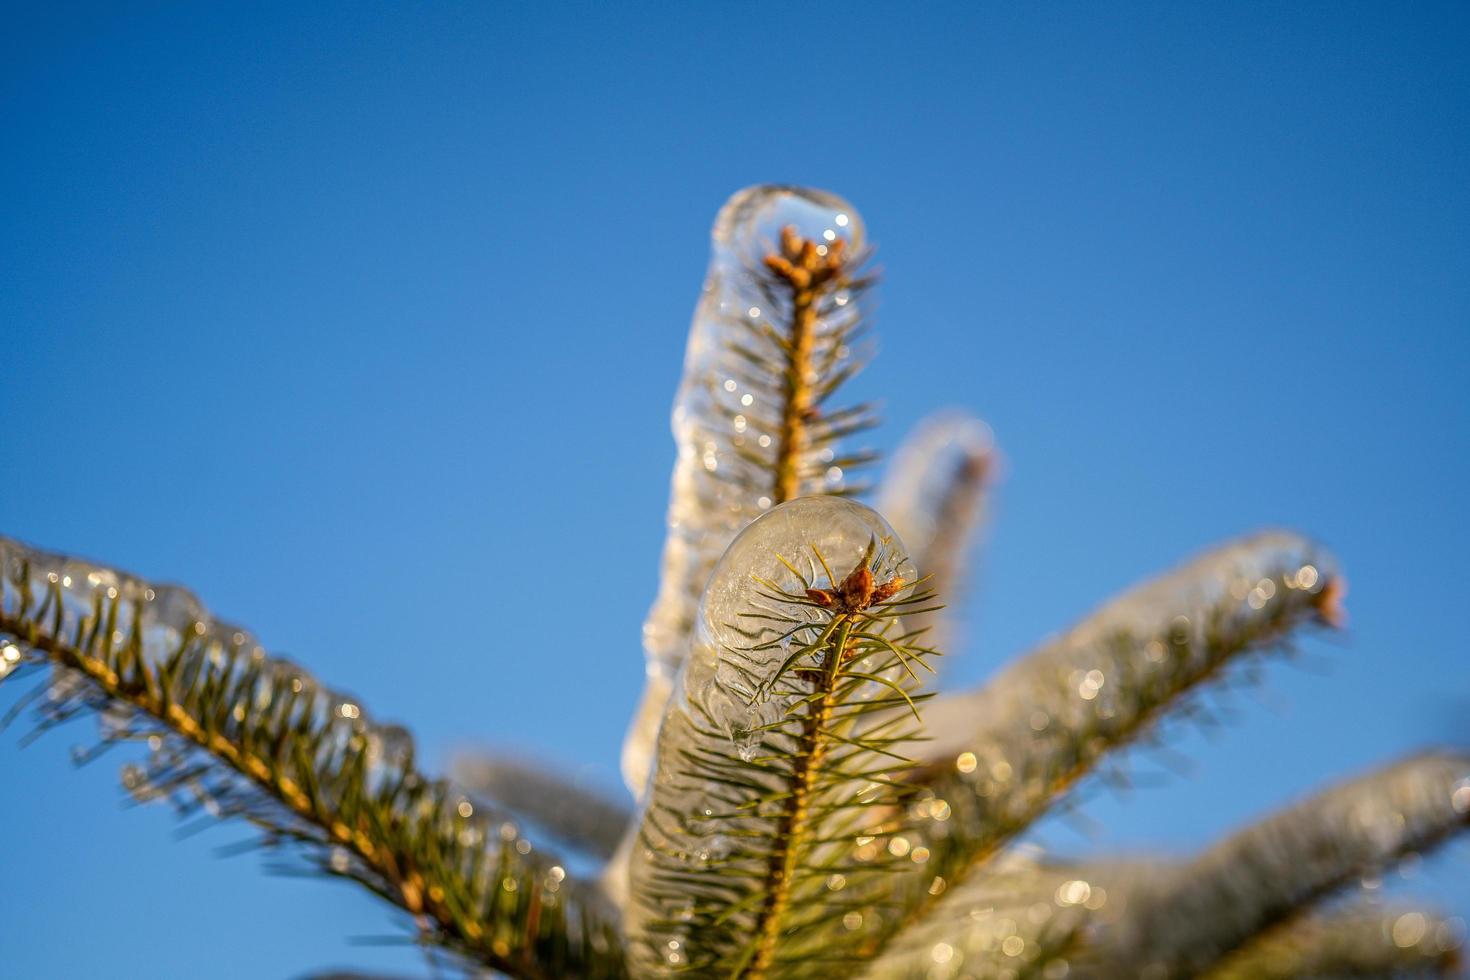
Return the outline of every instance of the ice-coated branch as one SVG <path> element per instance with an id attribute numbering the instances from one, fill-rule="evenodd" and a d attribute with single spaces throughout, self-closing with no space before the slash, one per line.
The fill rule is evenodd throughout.
<path id="1" fill-rule="evenodd" d="M 942 806 L 943 820 L 923 813 L 913 832 L 932 857 L 898 882 L 907 910 L 899 922 L 885 922 L 873 942 L 880 946 L 886 930 L 915 921 L 943 893 L 1015 834 L 1025 829 L 1109 752 L 1143 738 L 1166 712 L 1178 709 L 1181 699 L 1248 654 L 1280 648 L 1296 630 L 1312 622 L 1336 622 L 1343 586 L 1316 545 L 1292 533 L 1270 532 L 1247 537 L 1215 550 L 1108 603 L 1060 637 L 1016 662 L 978 691 L 934 699 L 926 710 L 927 766 L 920 777 Z"/>
<path id="2" fill-rule="evenodd" d="M 826 975 L 856 953 L 843 917 L 866 914 L 893 865 L 907 859 L 899 837 L 865 819 L 871 812 L 901 813 L 903 786 L 893 778 L 908 765 L 900 750 L 916 731 L 917 699 L 899 679 L 924 671 L 926 655 L 898 622 L 901 611 L 924 608 L 928 597 L 909 595 L 916 574 L 883 519 L 859 504 L 829 496 L 800 498 L 774 508 L 737 537 L 711 577 L 700 611 L 693 650 L 659 734 L 656 771 L 630 859 L 630 894 L 625 921 L 633 964 L 641 976 L 688 975 L 753 979 Z M 893 715 L 881 726 L 859 727 L 859 718 L 903 704 L 913 713 Z"/>
<path id="3" fill-rule="evenodd" d="M 1163 869 L 1163 863 L 1138 860 L 1073 865 L 1042 862 L 1014 852 L 990 861 L 982 872 L 948 892 L 932 913 L 899 935 L 861 975 L 864 980 L 945 980 L 962 977 L 1043 977 L 1071 975 L 1067 958 L 1086 944 L 1091 935 L 1125 909 L 1129 892 Z"/>
<path id="4" fill-rule="evenodd" d="M 1133 897 L 1126 915 L 1094 945 L 1079 976 L 1114 977 L 1129 969 L 1157 980 L 1196 976 L 1250 942 L 1310 911 L 1318 903 L 1363 876 L 1378 872 L 1406 855 L 1426 851 L 1470 826 L 1470 754 L 1441 752 L 1417 756 L 1330 789 L 1231 836 L 1176 870 L 1167 883 Z"/>
<path id="5" fill-rule="evenodd" d="M 722 208 L 713 227 L 710 264 L 690 331 L 683 373 L 673 409 L 672 428 L 677 448 L 659 590 L 642 631 L 648 680 L 624 744 L 624 780 L 636 797 L 644 792 L 654 739 L 678 669 L 687 655 L 699 596 L 715 563 L 739 531 L 768 508 L 801 495 L 848 493 L 851 473 L 871 459 L 867 452 L 843 452 L 841 440 L 874 424 L 867 406 L 840 408 L 831 403 L 836 389 L 862 366 L 865 294 L 870 283 L 861 272 L 866 246 L 861 218 L 848 203 L 823 191 L 765 184 L 737 192 Z"/>
<path id="6" fill-rule="evenodd" d="M 972 542 L 983 515 L 984 499 L 994 467 L 994 438 L 986 423 L 960 412 L 943 412 L 926 419 L 907 437 L 890 462 L 880 487 L 876 506 L 908 546 L 915 564 L 924 571 L 929 587 L 946 600 L 946 609 L 924 617 L 930 645 L 950 650 L 956 598 L 962 593 Z"/>
<path id="7" fill-rule="evenodd" d="M 1363 976 L 1441 977 L 1457 974 L 1465 924 L 1415 907 L 1387 908 L 1363 901 L 1294 918 L 1264 931 L 1215 962 L 1208 951 L 1180 973 L 1144 959 L 1148 948 L 1157 946 L 1150 928 L 1172 928 L 1183 923 L 1152 923 L 1140 932 L 1137 917 L 1171 900 L 1179 888 L 1187 887 L 1196 863 L 1140 858 L 1073 863 L 1036 860 L 1019 851 L 993 858 L 980 873 L 948 892 L 931 914 L 889 945 L 862 973 L 863 980 L 949 980 L 960 977 L 1067 977 L 1076 980 L 1129 980 L 1176 976 L 1203 976 L 1211 980 L 1277 980 Z M 1197 941 L 1203 930 L 1189 925 L 1178 945 Z"/>
<path id="8" fill-rule="evenodd" d="M 1464 922 L 1429 910 L 1409 907 L 1380 907 L 1363 902 L 1357 906 L 1312 915 L 1274 931 L 1247 946 L 1207 974 L 1208 980 L 1325 980 L 1350 977 L 1440 978 L 1460 975 Z"/>
<path id="9" fill-rule="evenodd" d="M 450 770 L 453 780 L 471 793 L 489 800 L 516 816 L 524 819 L 558 840 L 601 859 L 612 857 L 632 819 L 631 808 L 611 797 L 587 788 L 558 774 L 550 765 L 512 756 L 482 752 L 461 754 L 452 761 Z"/>
<path id="10" fill-rule="evenodd" d="M 538 852 L 513 823 L 472 803 L 449 783 L 427 779 L 415 768 L 412 738 L 403 729 L 374 723 L 357 700 L 325 688 L 290 661 L 268 656 L 249 633 L 213 618 L 191 593 L 0 538 L 0 679 L 41 673 L 43 681 L 12 710 L 12 715 L 30 703 L 40 730 L 90 711 L 102 720 L 101 748 L 132 742 L 147 748 L 143 763 L 126 766 L 123 781 L 137 799 L 171 801 L 184 815 L 245 819 L 260 828 L 265 846 L 292 845 L 320 872 L 354 879 L 412 915 L 424 939 L 512 977 L 624 976 L 621 940 L 615 920 L 596 891 L 573 882 L 556 859 Z"/>

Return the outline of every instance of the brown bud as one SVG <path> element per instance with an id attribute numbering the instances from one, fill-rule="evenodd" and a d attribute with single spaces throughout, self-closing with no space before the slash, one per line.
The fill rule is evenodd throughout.
<path id="1" fill-rule="evenodd" d="M 874 590 L 874 578 L 871 571 L 863 562 L 853 570 L 842 583 L 840 588 L 845 605 L 850 609 L 862 609 L 871 603 Z"/>
<path id="2" fill-rule="evenodd" d="M 875 587 L 872 597 L 872 603 L 882 603 L 891 598 L 904 587 L 905 581 L 901 576 L 897 576 L 887 582 Z"/>
<path id="3" fill-rule="evenodd" d="M 830 607 L 835 603 L 835 598 L 832 593 L 825 590 L 817 589 L 806 589 L 805 593 L 808 599 L 820 606 L 825 607 Z"/>
<path id="4" fill-rule="evenodd" d="M 764 264 L 771 270 L 784 278 L 790 278 L 795 271 L 795 268 L 788 259 L 777 255 L 767 255 L 764 260 Z"/>
<path id="5" fill-rule="evenodd" d="M 801 256 L 803 242 L 794 225 L 785 225 L 780 231 L 780 249 L 787 259 L 794 262 Z"/>

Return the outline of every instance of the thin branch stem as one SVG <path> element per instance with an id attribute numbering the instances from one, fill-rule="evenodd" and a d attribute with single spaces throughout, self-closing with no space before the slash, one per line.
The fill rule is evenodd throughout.
<path id="1" fill-rule="evenodd" d="M 799 495 L 801 486 L 800 462 L 806 448 L 807 438 L 806 420 L 811 408 L 812 392 L 809 382 L 816 315 L 813 290 L 793 287 L 792 317 L 789 360 L 785 380 L 785 394 L 779 444 L 774 477 L 773 503 L 782 503 Z"/>
<path id="2" fill-rule="evenodd" d="M 789 290 L 791 307 L 790 332 L 785 345 L 787 356 L 778 447 L 773 474 L 772 503 L 781 503 L 800 495 L 802 488 L 802 466 L 810 438 L 809 423 L 815 411 L 816 392 L 811 384 L 817 373 L 813 370 L 812 361 L 816 340 L 819 300 L 826 293 L 847 280 L 845 243 L 840 240 L 824 246 L 800 237 L 794 227 L 782 228 L 779 252 L 766 257 L 765 264 Z"/>
<path id="3" fill-rule="evenodd" d="M 797 755 L 793 775 L 793 788 L 778 823 L 777 839 L 786 843 L 771 854 L 766 884 L 764 906 L 759 917 L 759 937 L 751 963 L 741 975 L 748 980 L 764 980 L 774 958 L 791 899 L 791 887 L 800 864 L 797 843 L 807 837 L 806 824 L 810 821 L 809 804 L 831 740 L 821 736 L 830 721 L 835 702 L 835 692 L 842 665 L 850 649 L 852 624 L 849 614 L 842 614 L 836 621 L 836 634 L 829 642 L 821 675 L 821 697 L 808 703 L 802 738 L 806 750 Z"/>

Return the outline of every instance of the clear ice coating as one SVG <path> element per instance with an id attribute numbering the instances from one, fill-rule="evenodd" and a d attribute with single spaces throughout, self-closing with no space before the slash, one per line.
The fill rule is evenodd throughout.
<path id="1" fill-rule="evenodd" d="M 225 686 L 257 671 L 253 711 L 268 711 L 274 684 L 283 680 L 298 698 L 298 709 L 327 721 L 331 736 L 322 742 L 324 752 L 337 751 L 358 739 L 366 746 L 369 779 L 392 778 L 412 763 L 413 741 L 404 728 L 371 724 L 355 698 L 321 687 L 305 670 L 287 660 L 269 657 L 253 635 L 240 627 L 214 618 L 191 591 L 177 586 L 152 583 L 116 569 L 30 547 L 10 539 L 0 538 L 0 649 L 16 652 L 0 676 L 15 668 L 27 643 L 23 637 L 6 638 L 7 628 L 24 617 L 43 624 L 46 635 L 70 643 L 95 636 L 95 656 L 102 661 L 126 648 L 136 630 L 141 661 L 154 669 L 183 653 L 183 661 L 213 672 Z M 177 748 L 164 743 L 153 748 L 147 766 L 131 766 L 124 775 L 129 789 L 146 796 L 148 774 L 178 763 Z M 195 673 L 188 665 L 175 669 L 176 689 L 169 693 L 176 704 L 184 697 Z M 79 692 L 79 680 L 59 669 L 52 692 Z M 101 716 L 104 733 L 125 730 L 128 723 L 105 711 Z M 245 718 L 234 715 L 221 728 L 228 733 Z M 28 660 L 41 660 L 37 654 L 25 653 Z"/>
<path id="2" fill-rule="evenodd" d="M 757 519 L 736 537 L 713 571 L 699 608 L 690 657 L 675 680 L 674 692 L 658 736 L 655 771 L 644 806 L 639 839 L 631 856 L 631 902 L 626 916 L 630 936 L 647 941 L 646 930 L 663 928 L 679 911 L 659 905 L 662 890 L 650 886 L 663 868 L 707 869 L 728 856 L 733 838 L 773 816 L 753 809 L 749 818 L 732 818 L 731 787 L 690 774 L 689 759 L 711 752 L 735 752 L 748 761 L 767 748 L 769 736 L 759 729 L 779 719 L 811 689 L 788 672 L 776 677 L 801 640 L 782 642 L 799 622 L 824 623 L 831 616 L 811 605 L 773 599 L 771 586 L 800 596 L 807 585 L 830 589 L 867 558 L 875 580 L 915 582 L 918 576 L 892 529 L 875 511 L 845 498 L 813 495 L 779 505 Z M 762 875 L 740 875 L 735 867 L 720 869 L 731 874 L 731 889 L 758 887 Z M 888 689 L 874 682 L 862 696 L 882 696 Z M 764 858 L 745 871 L 759 871 Z"/>
<path id="3" fill-rule="evenodd" d="M 860 975 L 861 980 L 957 980 L 962 977 L 1076 977 L 1074 965 L 1058 954 L 1071 954 L 1093 932 L 1115 920 L 1133 889 L 1170 870 L 1165 861 L 1141 859 L 1083 864 L 1043 862 L 1022 850 L 1004 853 L 987 864 L 984 872 L 945 894 L 933 912 L 904 930 Z"/>
<path id="4" fill-rule="evenodd" d="M 166 800 L 222 818 L 241 817 L 260 826 L 268 841 L 314 826 L 302 839 L 315 841 L 324 830 L 332 835 L 320 856 L 335 874 L 366 874 L 369 882 L 390 880 L 396 856 L 433 853 L 433 866 L 422 864 L 426 890 L 459 889 L 466 907 L 480 910 L 487 943 L 516 950 L 528 943 L 524 923 L 504 913 L 503 895 L 537 893 L 544 927 L 566 921 L 565 953 L 534 971 L 549 976 L 559 968 L 580 975 L 582 965 L 602 960 L 616 941 L 616 927 L 602 897 L 571 878 L 495 809 L 475 805 L 447 781 L 426 781 L 414 767 L 414 741 L 404 728 L 372 722 L 358 700 L 323 686 L 291 661 L 269 656 L 247 631 L 212 617 L 192 593 L 0 537 L 0 678 L 55 665 L 45 696 L 32 702 L 41 723 L 65 719 L 84 707 L 98 711 L 104 745 L 117 740 L 142 741 L 148 754 L 123 770 L 123 784 L 139 801 Z M 357 844 L 368 826 L 392 826 L 391 847 L 350 850 L 345 835 Z M 229 765 L 207 752 L 190 734 L 206 729 L 232 746 Z M 121 691 L 140 700 L 136 710 L 115 697 Z M 375 853 L 390 857 L 389 866 L 371 864 Z M 153 671 L 137 672 L 134 653 Z M 313 787 L 310 802 L 303 802 L 302 786 Z"/>
<path id="5" fill-rule="evenodd" d="M 865 244 L 862 218 L 845 200 L 823 191 L 779 185 L 759 185 L 735 193 L 719 212 L 712 233 L 710 265 L 690 330 L 683 374 L 671 417 L 678 458 L 673 472 L 659 592 L 642 629 L 648 680 L 623 748 L 623 774 L 629 789 L 639 797 L 644 791 L 654 739 L 676 674 L 688 650 L 699 595 L 716 562 L 738 531 L 777 502 L 774 480 L 785 361 L 779 343 L 782 299 L 766 289 L 760 271 L 763 258 L 777 250 L 780 230 L 788 225 L 813 242 L 845 241 L 849 254 L 862 254 Z M 817 384 L 851 370 L 860 355 L 838 339 L 838 331 L 859 317 L 860 295 L 839 292 L 817 319 L 813 357 Z M 811 450 L 803 461 L 803 494 L 841 490 L 845 477 L 829 445 Z"/>
<path id="6" fill-rule="evenodd" d="M 172 585 L 152 585 L 127 574 L 68 556 L 46 552 L 0 537 L 0 609 L 8 614 L 28 604 L 34 614 L 36 604 L 46 602 L 46 622 L 52 635 L 73 637 L 95 625 L 98 607 L 118 601 L 112 639 L 118 645 L 134 630 L 134 617 L 140 613 L 143 661 L 158 664 L 187 640 L 193 641 L 209 632 L 224 648 L 260 651 L 252 636 L 237 627 L 213 622 L 191 592 Z M 59 605 L 52 601 L 51 595 L 59 596 Z"/>
<path id="7" fill-rule="evenodd" d="M 978 690 L 936 698 L 925 705 L 924 762 L 932 774 L 929 788 L 944 801 L 945 819 L 920 817 L 913 830 L 950 867 L 964 867 L 976 855 L 1031 823 L 1079 773 L 1085 773 L 1104 752 L 1144 732 L 1159 710 L 1236 658 L 1279 645 L 1299 625 L 1337 621 L 1342 584 L 1325 553 L 1309 539 L 1288 532 L 1268 531 L 1230 542 L 1110 601 L 1057 638 L 1017 660 Z M 932 886 L 933 870 L 925 866 L 894 877 L 894 888 L 919 895 Z"/>
<path id="8" fill-rule="evenodd" d="M 1302 918 L 1302 905 L 1269 905 L 1270 896 L 1302 879 L 1297 867 L 1302 851 L 1255 852 L 1234 865 L 1201 869 L 1199 859 L 1144 857 L 1082 863 L 1039 860 L 1017 849 L 988 862 L 985 871 L 946 893 L 933 912 L 902 933 L 861 973 L 861 980 L 958 980 L 963 977 L 1026 976 L 1092 980 L 1147 977 L 1169 980 L 1197 976 L 1235 980 L 1298 977 L 1448 976 L 1443 964 L 1463 944 L 1463 925 L 1415 910 L 1359 900 Z M 1444 812 L 1439 764 L 1420 759 L 1331 791 L 1351 795 L 1400 790 L 1406 779 L 1421 780 Z M 1290 930 L 1261 930 L 1261 923 L 1291 907 Z M 1233 873 L 1235 888 L 1222 888 L 1207 878 L 1223 870 Z M 1351 846 L 1352 830 L 1325 847 Z"/>
<path id="9" fill-rule="evenodd" d="M 1462 972 L 1465 920 L 1434 911 L 1374 898 L 1369 894 L 1330 909 L 1302 917 L 1288 928 L 1258 938 L 1230 956 L 1226 965 L 1211 972 L 1212 980 L 1291 980 L 1304 977 L 1401 977 L 1449 978 Z"/>
<path id="10" fill-rule="evenodd" d="M 776 620 L 819 622 L 823 614 L 812 606 L 771 599 L 765 581 L 799 595 L 805 586 L 782 560 L 794 564 L 805 580 L 823 588 L 835 587 L 876 546 L 879 563 L 871 569 L 878 582 L 898 577 L 911 584 L 917 576 L 894 532 L 876 512 L 856 502 L 836 497 L 806 497 L 777 506 L 737 536 L 711 576 L 700 606 L 691 656 L 678 683 L 678 696 L 696 702 L 701 712 L 718 723 L 744 757 L 755 751 L 756 729 L 777 719 L 804 690 L 796 689 L 783 696 L 764 682 L 793 651 L 788 627 L 776 625 Z M 773 640 L 776 646 L 759 649 Z M 828 569 L 838 581 L 829 581 Z"/>

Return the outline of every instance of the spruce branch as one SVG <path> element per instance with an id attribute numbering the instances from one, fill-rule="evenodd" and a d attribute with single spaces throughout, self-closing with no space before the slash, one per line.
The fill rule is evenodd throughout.
<path id="1" fill-rule="evenodd" d="M 716 562 L 741 528 L 772 506 L 805 494 L 857 492 L 848 478 L 874 458 L 866 451 L 843 451 L 841 441 L 875 424 L 868 406 L 833 407 L 836 390 L 864 365 L 865 297 L 872 280 L 862 270 L 866 257 L 861 219 L 846 201 L 820 191 L 781 186 L 756 186 L 732 195 L 714 223 L 707 279 L 691 325 L 683 374 L 671 420 L 678 453 L 671 484 L 668 526 L 658 593 L 643 628 L 648 681 L 624 742 L 623 779 L 636 797 L 644 792 L 656 732 L 676 674 L 688 651 L 699 595 Z"/>
<path id="2" fill-rule="evenodd" d="M 471 804 L 454 786 L 423 777 L 414 766 L 412 739 L 402 728 L 375 724 L 356 701 L 321 686 L 295 663 L 268 656 L 248 632 L 212 618 L 192 594 L 173 586 L 154 586 L 128 574 L 0 539 L 0 678 L 14 680 L 35 672 L 48 676 L 9 713 L 12 717 L 32 703 L 39 732 L 87 712 L 101 716 L 101 748 L 132 742 L 146 746 L 145 762 L 125 767 L 124 783 L 137 799 L 170 801 L 184 816 L 245 819 L 260 829 L 262 846 L 290 845 L 320 872 L 357 881 L 413 916 L 423 942 L 444 946 L 479 964 L 515 977 L 624 976 L 621 938 L 597 893 L 569 879 L 563 866 L 535 850 L 514 824 Z"/>
<path id="3" fill-rule="evenodd" d="M 1352 882 L 1391 866 L 1406 855 L 1425 852 L 1470 827 L 1470 754 L 1439 752 L 1416 756 L 1329 789 L 1228 838 L 1181 867 L 1160 884 L 1133 897 L 1126 915 L 1089 950 L 1077 976 L 1115 977 L 1127 970 L 1146 970 L 1154 980 L 1198 976 L 1211 967 L 1229 968 L 1227 957 L 1293 923 Z"/>
<path id="4" fill-rule="evenodd" d="M 1317 911 L 1316 906 L 1359 878 L 1382 870 L 1405 855 L 1429 850 L 1470 824 L 1470 757 L 1440 753 L 1416 757 L 1335 788 L 1252 827 L 1187 861 L 1096 861 L 1083 864 L 1040 862 L 1014 853 L 997 856 L 981 873 L 950 889 L 930 914 L 897 937 L 868 970 L 866 977 L 1064 976 L 1078 980 L 1151 980 L 1203 976 L 1216 980 L 1277 976 L 1440 975 L 1455 968 L 1461 939 L 1454 927 L 1418 910 Z"/>
<path id="5" fill-rule="evenodd" d="M 1444 978 L 1461 975 L 1464 923 L 1431 910 L 1401 906 L 1382 907 L 1364 902 L 1349 907 L 1315 914 L 1273 932 L 1244 948 L 1208 973 L 1208 980 L 1322 980 L 1355 977 Z"/>
<path id="6" fill-rule="evenodd" d="M 961 595 L 973 540 L 982 519 L 985 499 L 995 467 L 994 439 L 989 427 L 982 421 L 960 412 L 942 412 L 925 419 L 906 437 L 890 463 L 879 488 L 876 505 L 909 548 L 916 567 L 923 569 L 932 590 L 947 599 L 946 608 L 918 619 L 909 616 L 911 626 L 927 626 L 929 643 L 941 649 L 953 648 L 955 596 Z"/>
<path id="7" fill-rule="evenodd" d="M 0 538 L 0 680 L 39 679 L 0 724 L 29 710 L 38 734 L 86 713 L 98 716 L 101 739 L 79 762 L 132 742 L 142 757 L 124 768 L 123 783 L 138 800 L 164 800 L 197 825 L 239 817 L 260 830 L 258 841 L 321 873 L 354 879 L 409 915 L 424 946 L 461 966 L 532 980 L 675 976 L 770 980 L 992 977 L 1091 980 L 1399 975 L 1442 976 L 1458 968 L 1457 923 L 1418 909 L 1330 905 L 1354 881 L 1437 845 L 1470 826 L 1470 754 L 1430 752 L 1333 788 L 1183 860 L 1042 861 L 1015 840 L 1123 748 L 1157 741 L 1167 719 L 1189 715 L 1202 691 L 1313 626 L 1339 625 L 1345 585 L 1314 543 L 1281 531 L 1243 538 L 1121 596 L 1003 671 L 985 688 L 933 700 L 919 692 L 950 624 L 934 595 L 955 592 L 995 462 L 988 428 L 962 415 L 927 420 L 906 443 L 883 482 L 879 504 L 899 531 L 849 497 L 863 490 L 850 479 L 875 456 L 842 446 L 875 422 L 869 406 L 833 407 L 835 392 L 864 365 L 870 276 L 862 222 L 847 202 L 818 190 L 762 185 L 733 195 L 715 221 L 708 275 L 694 317 L 672 423 L 677 448 L 659 593 L 643 627 L 648 681 L 624 745 L 623 772 L 639 813 L 517 758 L 461 757 L 456 783 L 424 777 L 405 729 L 373 722 L 360 704 L 261 648 L 247 632 L 213 618 L 190 593 Z M 608 863 L 596 887 L 579 882 L 522 834 L 521 819 Z"/>
<path id="8" fill-rule="evenodd" d="M 1136 861 L 1095 862 L 1082 865 L 1041 861 L 1022 850 L 1000 855 L 983 870 L 949 892 L 942 906 L 895 938 L 860 976 L 865 980 L 947 980 L 959 977 L 1009 977 L 1013 980 L 1072 975 L 1067 957 L 1084 945 L 1089 934 L 1125 904 L 1127 892 L 1144 883 L 1162 866 L 1160 862 Z"/>
<path id="9" fill-rule="evenodd" d="M 1112 751 L 1148 737 L 1161 717 L 1180 710 L 1184 698 L 1247 656 L 1282 648 L 1296 630 L 1314 623 L 1334 623 L 1341 617 L 1342 582 L 1328 569 L 1318 547 L 1295 535 L 1274 532 L 1251 536 L 1211 552 L 1108 603 L 1057 640 L 1024 657 L 979 691 L 935 699 L 928 712 L 926 766 L 914 777 L 925 787 L 916 830 L 932 858 L 895 884 L 906 910 L 899 921 L 880 922 L 866 948 L 876 950 L 893 931 L 914 923 L 944 899 L 940 896 L 1035 820 Z"/>
<path id="10" fill-rule="evenodd" d="M 1126 980 L 1201 975 L 1213 980 L 1276 980 L 1360 976 L 1444 977 L 1458 973 L 1463 924 L 1415 907 L 1386 908 L 1363 900 L 1303 915 L 1258 935 L 1213 964 L 1207 952 L 1182 973 L 1138 957 L 1138 929 L 1174 925 L 1136 922 L 1137 908 L 1153 909 L 1176 900 L 1178 889 L 1190 887 L 1194 863 L 1140 858 L 1075 863 L 1040 860 L 1020 851 L 997 856 L 984 870 L 949 893 L 942 914 L 932 915 L 897 939 L 862 973 L 863 980 L 950 980 L 957 977 L 1067 977 L 1076 980 Z M 1180 945 L 1201 939 L 1202 928 L 1193 926 Z M 1206 913 L 1195 907 L 1179 914 Z"/>
<path id="11" fill-rule="evenodd" d="M 758 978 L 814 976 L 852 958 L 851 933 L 832 909 L 865 907 L 872 887 L 908 852 L 893 826 L 875 827 L 866 817 L 874 811 L 900 812 L 904 787 L 894 777 L 910 764 L 899 750 L 914 735 L 917 700 L 898 679 L 925 669 L 928 652 L 897 621 L 904 609 L 925 607 L 928 596 L 911 594 L 914 574 L 882 519 L 861 505 L 826 496 L 787 502 L 757 520 L 738 538 L 713 574 L 702 606 L 698 638 L 659 736 L 657 769 L 631 858 L 631 892 L 626 919 L 632 958 L 641 973 Z M 871 728 L 858 722 L 897 703 L 909 706 L 912 713 Z"/>
<path id="12" fill-rule="evenodd" d="M 633 819 L 632 811 L 624 803 L 605 794 L 585 787 L 556 773 L 551 765 L 501 754 L 473 752 L 462 754 L 452 761 L 450 771 L 453 780 L 472 794 L 492 802 L 509 813 L 530 823 L 557 840 L 594 857 L 605 859 L 612 857 Z"/>

